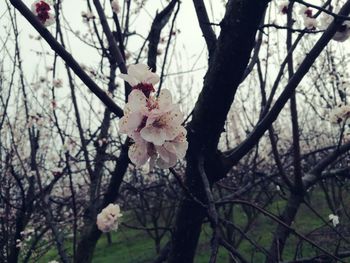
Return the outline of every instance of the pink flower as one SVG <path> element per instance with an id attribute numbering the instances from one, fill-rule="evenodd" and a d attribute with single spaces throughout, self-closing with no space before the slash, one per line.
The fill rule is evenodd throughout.
<path id="1" fill-rule="evenodd" d="M 160 79 L 158 75 L 150 71 L 147 65 L 143 64 L 137 64 L 129 66 L 128 70 L 128 74 L 120 74 L 119 77 L 126 81 L 133 87 L 134 87 L 138 84 L 142 83 L 146 84 L 150 84 L 154 85 L 158 83 Z"/>
<path id="2" fill-rule="evenodd" d="M 146 113 L 148 118 L 155 118 L 160 116 L 168 112 L 174 108 L 175 106 L 172 101 L 172 96 L 169 90 L 165 89 L 163 89 L 160 93 L 158 98 L 156 98 L 150 97 L 147 102 L 147 106 L 148 110 Z"/>
<path id="3" fill-rule="evenodd" d="M 307 18 L 312 18 L 313 14 L 313 10 L 306 6 L 302 6 L 299 10 L 299 14 L 303 16 L 304 18 L 309 17 Z"/>
<path id="4" fill-rule="evenodd" d="M 163 89 L 158 98 L 151 97 L 147 98 L 143 92 L 135 88 L 129 95 L 127 103 L 124 108 L 124 116 L 120 119 L 119 124 L 120 132 L 127 134 L 129 137 L 136 129 L 145 135 L 141 135 L 146 141 L 153 142 L 153 138 L 149 138 L 149 133 L 156 132 L 161 133 L 161 136 L 165 139 L 173 139 L 178 133 L 170 135 L 171 131 L 170 132 L 171 127 L 181 125 L 183 116 L 178 106 L 173 104 L 171 95 L 169 90 Z M 168 136 L 164 136 L 164 132 L 167 132 Z M 146 129 L 142 132 L 143 128 L 147 128 Z"/>
<path id="5" fill-rule="evenodd" d="M 120 208 L 118 204 L 110 204 L 102 210 L 101 213 L 98 214 L 96 223 L 99 230 L 103 232 L 109 232 L 113 230 L 117 230 L 119 222 L 118 221 L 121 216 L 122 218 L 122 214 L 120 212 Z"/>
<path id="6" fill-rule="evenodd" d="M 133 89 L 128 98 L 128 102 L 124 108 L 124 115 L 119 122 L 119 129 L 121 133 L 125 133 L 135 141 L 130 147 L 128 153 L 131 162 L 140 167 L 149 161 L 151 169 L 156 162 L 162 168 L 168 168 L 175 165 L 178 158 L 184 158 L 188 145 L 186 138 L 186 131 L 182 124 L 184 117 L 178 105 L 173 103 L 171 94 L 169 90 L 164 89 L 160 92 L 159 97 L 151 96 L 154 89 L 153 85 L 159 81 L 159 76 L 150 71 L 146 65 L 141 64 L 137 64 L 129 67 L 128 74 L 120 74 L 120 77 L 132 85 Z"/>
<path id="7" fill-rule="evenodd" d="M 181 124 L 183 121 L 183 115 L 180 110 L 178 105 L 174 105 L 174 108 L 170 111 L 166 112 L 159 116 L 152 117 L 148 117 L 145 127 L 140 130 L 141 137 L 147 141 L 152 143 L 158 146 L 163 145 L 167 141 L 173 140 L 179 133 L 181 128 Z"/>
<path id="8" fill-rule="evenodd" d="M 287 14 L 288 11 L 289 1 L 283 1 L 283 3 L 282 1 L 278 7 L 279 11 L 279 12 L 283 14 Z"/>
<path id="9" fill-rule="evenodd" d="M 130 84 L 134 89 L 138 89 L 144 92 L 144 93 L 148 98 L 150 94 L 150 93 L 155 91 L 153 85 L 154 85 L 158 83 L 160 79 L 158 75 L 150 71 L 149 67 L 147 65 L 143 64 L 137 64 L 129 66 L 128 70 L 128 74 L 120 74 L 119 77 Z"/>
<path id="10" fill-rule="evenodd" d="M 111 3 L 112 11 L 117 14 L 118 13 L 119 13 L 121 9 L 119 4 L 118 0 L 113 0 Z"/>
<path id="11" fill-rule="evenodd" d="M 51 25 L 55 22 L 55 18 L 54 14 L 51 13 L 51 9 L 50 5 L 46 2 L 41 0 L 37 0 L 31 5 L 31 9 L 32 11 L 37 17 L 44 26 L 49 26 Z"/>

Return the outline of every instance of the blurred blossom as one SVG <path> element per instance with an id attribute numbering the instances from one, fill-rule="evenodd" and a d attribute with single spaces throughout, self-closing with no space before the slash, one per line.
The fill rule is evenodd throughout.
<path id="1" fill-rule="evenodd" d="M 118 229 L 119 219 L 123 215 L 120 212 L 120 208 L 118 204 L 110 204 L 102 210 L 101 213 L 98 214 L 96 223 L 99 230 L 105 233 L 113 230 L 115 231 Z"/>

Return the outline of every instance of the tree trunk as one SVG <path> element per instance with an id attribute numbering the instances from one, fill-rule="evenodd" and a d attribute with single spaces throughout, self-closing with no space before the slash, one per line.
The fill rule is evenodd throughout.
<path id="1" fill-rule="evenodd" d="M 225 176 L 220 161 L 220 155 L 217 150 L 218 142 L 237 89 L 244 75 L 245 70 L 248 64 L 251 52 L 255 44 L 255 35 L 267 6 L 268 0 L 231 0 L 227 3 L 225 16 L 220 24 L 221 32 L 217 42 L 215 50 L 210 57 L 208 70 L 205 77 L 204 85 L 194 108 L 191 123 L 187 126 L 189 147 L 186 158 L 187 163 L 186 172 L 186 186 L 195 197 L 201 201 L 206 200 L 201 178 L 198 169 L 198 155 L 203 153 L 206 173 L 209 181 L 212 184 Z M 193 261 L 201 230 L 203 220 L 206 214 L 206 209 L 188 196 L 183 199 L 177 212 L 177 217 L 173 234 L 171 250 L 168 259 L 168 263 L 189 263 Z"/>
<path id="2" fill-rule="evenodd" d="M 269 252 L 269 256 L 265 262 L 270 263 L 278 262 L 282 260 L 282 254 L 288 237 L 290 233 L 289 229 L 279 224 L 275 231 L 274 238 L 271 245 Z M 281 217 L 281 220 L 285 223 L 290 226 L 295 219 L 299 208 L 303 200 L 302 194 L 297 193 L 292 193 L 285 208 Z"/>

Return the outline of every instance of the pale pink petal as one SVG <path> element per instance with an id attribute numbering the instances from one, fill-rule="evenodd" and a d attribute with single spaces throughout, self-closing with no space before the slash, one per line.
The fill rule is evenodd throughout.
<path id="1" fill-rule="evenodd" d="M 152 72 L 151 73 L 150 71 L 146 77 L 143 82 L 148 83 L 154 85 L 158 83 L 160 81 L 160 77 L 156 74 Z"/>
<path id="2" fill-rule="evenodd" d="M 124 133 L 129 135 L 141 125 L 143 119 L 143 115 L 138 112 L 132 112 L 129 114 L 127 114 L 122 117 L 119 121 L 119 131 L 122 133 Z"/>
<path id="3" fill-rule="evenodd" d="M 133 163 L 137 166 L 135 167 L 140 167 L 146 163 L 149 158 L 149 156 L 147 152 L 147 144 L 141 143 L 135 143 L 129 147 L 128 155 L 132 163 Z"/>
<path id="4" fill-rule="evenodd" d="M 161 146 L 156 146 L 156 149 L 158 153 L 160 158 L 165 162 L 168 163 L 170 161 L 171 157 L 171 155 L 175 155 L 171 153 L 172 152 L 167 151 L 165 147 Z"/>
<path id="5" fill-rule="evenodd" d="M 169 90 L 167 89 L 162 89 L 160 93 L 158 98 L 159 108 L 160 110 L 165 112 L 171 109 L 173 105 L 172 102 L 172 96 Z"/>
<path id="6" fill-rule="evenodd" d="M 186 141 L 184 142 L 178 143 L 174 143 L 174 145 L 176 149 L 176 154 L 179 159 L 181 159 L 185 157 L 188 147 L 188 142 Z"/>
<path id="7" fill-rule="evenodd" d="M 133 64 L 135 65 L 130 65 L 128 69 L 128 74 L 136 79 L 137 79 L 138 83 L 139 83 L 143 82 L 149 71 L 149 69 L 147 65 L 143 64 Z"/>
<path id="8" fill-rule="evenodd" d="M 129 134 L 139 127 L 141 124 L 143 119 L 143 115 L 138 112 L 131 112 L 128 118 L 128 120 L 125 127 L 127 131 L 126 133 Z"/>
<path id="9" fill-rule="evenodd" d="M 163 145 L 164 148 L 169 152 L 175 154 L 177 154 L 177 150 L 175 146 L 175 143 L 173 142 L 165 142 Z"/>
<path id="10" fill-rule="evenodd" d="M 147 119 L 146 124 L 146 126 L 151 126 L 158 118 L 153 116 L 149 116 Z"/>
<path id="11" fill-rule="evenodd" d="M 169 125 L 176 126 L 181 125 L 184 119 L 184 115 L 183 114 L 180 110 L 178 105 L 175 105 L 174 108 L 165 115 L 166 121 Z"/>
<path id="12" fill-rule="evenodd" d="M 170 160 L 167 162 L 162 159 L 163 158 L 158 158 L 157 163 L 158 166 L 163 169 L 167 169 L 171 167 L 175 166 L 175 165 L 177 161 L 177 159 L 175 155 L 170 155 Z"/>
<path id="13" fill-rule="evenodd" d="M 128 99 L 128 104 L 127 102 L 128 108 L 132 111 L 144 111 L 146 107 L 147 101 L 147 99 L 142 91 L 135 89 L 129 94 Z"/>
<path id="14" fill-rule="evenodd" d="M 159 146 L 163 144 L 165 141 L 166 135 L 163 129 L 151 126 L 147 126 L 142 129 L 141 129 L 140 133 L 143 139 L 154 144 Z"/>
<path id="15" fill-rule="evenodd" d="M 127 135 L 135 141 L 133 142 L 140 143 L 147 143 L 141 136 L 139 131 L 134 131 L 129 134 Z"/>
<path id="16" fill-rule="evenodd" d="M 175 137 L 174 141 L 179 142 L 183 142 L 187 141 L 187 137 L 186 139 L 187 134 L 187 130 L 182 126 L 181 125 L 180 131 L 176 138 Z"/>
<path id="17" fill-rule="evenodd" d="M 179 133 L 181 130 L 181 126 L 167 126 L 163 128 L 164 131 L 166 135 L 166 140 L 170 141 L 176 138 Z"/>
<path id="18" fill-rule="evenodd" d="M 139 83 L 137 79 L 127 74 L 122 74 L 121 72 L 118 77 L 129 83 L 132 87 L 137 85 Z"/>
<path id="19" fill-rule="evenodd" d="M 122 133 L 128 133 L 128 129 L 129 115 L 125 115 L 119 120 L 118 124 L 120 133 L 121 132 Z"/>

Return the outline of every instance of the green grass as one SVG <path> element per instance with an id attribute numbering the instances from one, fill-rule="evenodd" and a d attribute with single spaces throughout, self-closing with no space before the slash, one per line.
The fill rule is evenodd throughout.
<path id="1" fill-rule="evenodd" d="M 142 263 L 151 262 L 156 256 L 153 241 L 144 231 L 129 229 L 121 227 L 116 233 L 112 233 L 112 244 L 108 245 L 106 235 L 103 235 L 98 242 L 97 246 L 94 253 L 93 263 Z M 271 242 L 276 225 L 275 222 L 266 216 L 260 215 L 253 223 L 247 235 L 261 246 L 268 250 Z M 308 207 L 302 205 L 299 210 L 295 221 L 292 226 L 300 233 L 306 235 L 310 230 L 318 228 L 324 224 L 321 220 L 310 211 Z M 208 224 L 204 224 L 202 230 L 196 255 L 195 263 L 207 263 L 210 256 L 210 240 L 212 231 Z M 263 262 L 265 257 L 264 254 L 256 250 L 246 239 L 240 243 L 238 250 L 250 261 L 255 262 Z M 320 193 L 313 193 L 313 206 L 317 208 L 317 212 L 327 220 L 327 217 L 330 212 L 325 204 L 324 196 Z M 296 247 L 300 239 L 291 234 L 283 254 L 284 260 L 293 260 Z M 234 211 L 233 222 L 242 229 L 245 224 L 247 219 L 239 206 L 236 206 Z M 277 200 L 266 209 L 277 216 L 282 211 L 286 203 L 285 200 Z M 306 257 L 315 255 L 315 249 L 305 241 L 302 244 L 302 255 Z M 217 263 L 228 263 L 229 256 L 226 250 L 220 246 Z M 53 247 L 39 262 L 45 263 L 58 257 L 56 251 Z M 162 240 L 162 246 L 166 243 L 167 237 Z M 66 241 L 67 248 L 69 249 L 71 243 Z M 332 245 L 332 239 L 328 240 Z"/>
<path id="2" fill-rule="evenodd" d="M 147 262 L 147 260 L 152 258 L 155 253 L 154 245 L 153 241 L 146 235 L 142 232 L 125 228 L 112 235 L 113 244 L 108 245 L 106 236 L 103 236 L 99 241 L 95 250 L 94 256 L 93 263 L 98 263 L 113 262 L 124 263 L 133 262 L 138 263 Z"/>

